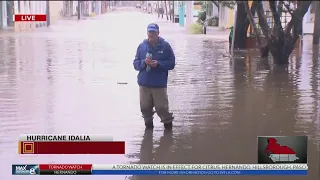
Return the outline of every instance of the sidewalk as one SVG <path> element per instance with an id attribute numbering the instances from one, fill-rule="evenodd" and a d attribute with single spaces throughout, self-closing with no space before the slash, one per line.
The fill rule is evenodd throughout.
<path id="1" fill-rule="evenodd" d="M 184 35 L 187 34 L 191 36 L 199 37 L 204 38 L 209 38 L 223 40 L 228 40 L 229 36 L 229 30 L 225 30 L 219 27 L 207 27 L 207 33 L 205 34 L 191 34 L 189 33 L 187 28 L 183 26 L 180 26 L 179 23 L 172 23 L 170 20 L 168 21 L 165 16 L 162 20 L 162 18 L 158 18 L 156 14 L 154 16 L 156 20 L 156 23 L 159 24 L 161 32 L 169 30 L 173 33 L 177 35 L 184 34 Z"/>

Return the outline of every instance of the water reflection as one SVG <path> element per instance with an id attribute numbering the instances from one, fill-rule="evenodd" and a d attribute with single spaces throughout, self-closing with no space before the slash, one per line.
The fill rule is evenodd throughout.
<path id="1" fill-rule="evenodd" d="M 47 61 L 46 65 L 47 75 L 48 84 L 47 89 L 47 99 L 46 97 L 47 105 L 46 107 L 47 111 L 47 115 L 45 121 L 48 123 L 44 123 L 46 128 L 47 128 L 48 133 L 52 133 L 53 134 L 55 130 L 54 118 L 54 114 L 55 110 L 54 111 L 55 105 L 54 101 L 55 97 L 54 88 L 55 88 L 54 81 L 55 81 L 54 76 L 52 70 L 52 65 L 53 57 L 55 57 L 53 49 L 54 49 L 54 46 L 53 46 L 51 41 L 46 41 L 46 46 L 45 46 L 47 57 L 46 55 Z"/>

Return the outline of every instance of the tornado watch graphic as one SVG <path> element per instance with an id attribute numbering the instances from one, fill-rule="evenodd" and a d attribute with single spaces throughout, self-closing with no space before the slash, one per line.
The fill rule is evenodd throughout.
<path id="1" fill-rule="evenodd" d="M 292 163 L 307 163 L 307 146 L 308 140 L 307 136 L 259 136 L 258 139 L 258 163 L 266 164 L 269 163 L 287 163 L 285 164 Z"/>

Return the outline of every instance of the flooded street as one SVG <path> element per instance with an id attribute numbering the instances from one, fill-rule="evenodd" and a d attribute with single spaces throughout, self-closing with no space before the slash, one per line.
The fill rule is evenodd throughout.
<path id="1" fill-rule="evenodd" d="M 235 58 L 233 65 L 225 55 L 228 48 L 227 40 L 215 39 L 208 41 L 209 37 L 185 34 L 184 29 L 174 24 L 158 21 L 154 16 L 136 12 L 113 12 L 95 18 L 79 21 L 66 21 L 47 29 L 45 28 L 32 33 L 0 33 L 0 178 L 7 180 L 14 180 L 20 177 L 11 175 L 11 164 L 72 163 L 107 164 L 136 163 L 177 163 L 218 164 L 222 163 L 237 164 L 245 163 L 252 164 L 257 163 L 257 136 L 268 135 L 309 135 L 309 175 L 305 177 L 271 177 L 276 180 L 315 180 L 320 178 L 320 157 L 319 153 L 320 129 L 320 69 L 319 49 L 312 50 L 311 41 L 306 41 L 300 58 L 293 58 L 289 67 L 271 66 L 255 57 Z M 154 21 L 159 23 L 161 35 L 170 42 L 175 52 L 177 65 L 174 70 L 170 72 L 168 90 L 170 107 L 175 117 L 174 130 L 170 133 L 165 133 L 158 117 L 155 118 L 155 130 L 145 131 L 139 108 L 138 86 L 136 82 L 136 73 L 132 64 L 137 46 L 146 36 L 146 25 Z M 60 134 L 64 133 L 95 134 L 105 134 L 113 136 L 115 140 L 126 140 L 126 155 L 39 155 L 21 156 L 17 154 L 17 138 L 24 133 Z M 105 179 L 116 180 L 131 179 L 140 180 L 159 179 L 163 180 L 198 179 L 219 179 L 264 180 L 270 177 L 185 177 L 181 176 L 171 177 L 79 176 L 71 177 L 59 176 L 60 180 Z M 58 179 L 50 176 L 39 177 L 24 176 L 23 179 Z"/>

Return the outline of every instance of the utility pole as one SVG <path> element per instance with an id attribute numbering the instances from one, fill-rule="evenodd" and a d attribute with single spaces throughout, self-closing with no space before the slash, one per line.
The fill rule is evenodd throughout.
<path id="1" fill-rule="evenodd" d="M 78 12 L 77 10 L 78 20 L 80 20 L 80 8 L 81 10 L 80 5 L 81 5 L 80 0 L 78 0 L 78 10 L 77 8 Z"/>
<path id="2" fill-rule="evenodd" d="M 159 9 L 160 9 L 159 1 L 157 1 L 157 8 L 158 18 L 160 18 L 160 13 Z"/>
<path id="3" fill-rule="evenodd" d="M 320 1 L 314 1 L 315 5 L 315 14 L 314 23 L 313 38 L 313 44 L 315 45 L 319 45 L 320 31 Z"/>
<path id="4" fill-rule="evenodd" d="M 165 9 L 166 17 L 168 21 L 169 19 L 168 14 L 167 1 L 164 1 Z"/>
<path id="5" fill-rule="evenodd" d="M 46 17 L 46 24 L 48 28 L 50 25 L 50 4 L 49 6 L 50 1 L 46 1 L 46 15 L 47 19 Z"/>
<path id="6" fill-rule="evenodd" d="M 175 1 L 172 1 L 172 22 L 175 23 Z"/>

